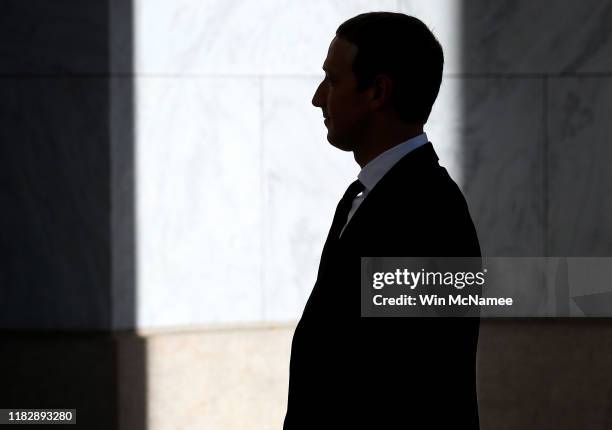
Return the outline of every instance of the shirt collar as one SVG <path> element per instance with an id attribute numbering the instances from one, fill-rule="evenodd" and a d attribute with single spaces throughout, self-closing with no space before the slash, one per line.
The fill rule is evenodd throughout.
<path id="1" fill-rule="evenodd" d="M 426 134 L 422 133 L 399 144 L 387 150 L 379 155 L 364 166 L 358 175 L 358 179 L 362 182 L 367 190 L 371 190 L 394 165 L 403 157 L 415 149 L 427 143 L 428 139 Z"/>

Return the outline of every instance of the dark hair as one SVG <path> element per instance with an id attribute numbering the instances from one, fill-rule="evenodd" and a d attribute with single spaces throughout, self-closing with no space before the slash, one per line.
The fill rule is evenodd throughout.
<path id="1" fill-rule="evenodd" d="M 395 84 L 391 94 L 391 104 L 403 121 L 409 122 L 426 123 L 440 88 L 444 61 L 442 47 L 427 26 L 417 18 L 400 13 L 384 12 L 370 12 L 358 15 L 342 23 L 335 32 L 337 36 L 355 45 L 358 49 L 352 68 L 358 82 L 357 90 L 361 91 L 372 85 L 377 74 L 383 73 L 388 75 Z"/>

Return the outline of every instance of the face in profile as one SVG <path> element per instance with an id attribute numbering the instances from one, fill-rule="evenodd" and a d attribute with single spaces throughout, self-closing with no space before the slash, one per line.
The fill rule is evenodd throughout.
<path id="1" fill-rule="evenodd" d="M 325 125 L 328 131 L 327 138 L 332 145 L 344 151 L 352 151 L 358 146 L 363 138 L 369 112 L 368 105 L 368 99 L 369 91 L 357 92 L 357 79 L 352 70 L 352 65 L 358 49 L 354 44 L 336 36 L 331 43 L 323 66 L 325 77 L 316 90 L 312 102 L 314 106 L 322 109 Z"/>

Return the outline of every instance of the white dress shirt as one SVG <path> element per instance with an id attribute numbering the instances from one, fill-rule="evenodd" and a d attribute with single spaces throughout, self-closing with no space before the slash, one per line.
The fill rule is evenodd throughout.
<path id="1" fill-rule="evenodd" d="M 402 158 L 415 149 L 427 143 L 428 139 L 426 134 L 422 133 L 399 144 L 387 150 L 379 155 L 364 166 L 358 175 L 359 180 L 365 186 L 365 190 L 354 199 L 345 224 L 339 236 L 341 236 L 352 217 L 369 193 L 388 171 Z"/>

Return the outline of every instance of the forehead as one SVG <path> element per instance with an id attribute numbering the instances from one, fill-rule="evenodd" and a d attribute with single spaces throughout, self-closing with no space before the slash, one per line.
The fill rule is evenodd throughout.
<path id="1" fill-rule="evenodd" d="M 336 36 L 331 42 L 328 50 L 327 57 L 322 68 L 331 72 L 341 73 L 350 72 L 352 71 L 352 65 L 358 49 L 355 45 L 343 39 Z"/>

